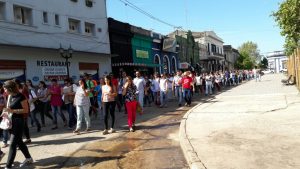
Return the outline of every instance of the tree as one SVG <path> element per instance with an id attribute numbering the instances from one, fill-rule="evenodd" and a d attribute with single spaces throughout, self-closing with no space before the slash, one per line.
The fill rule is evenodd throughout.
<path id="1" fill-rule="evenodd" d="M 259 67 L 263 69 L 269 68 L 268 67 L 268 62 L 267 58 L 264 57 L 262 61 L 260 62 Z"/>
<path id="2" fill-rule="evenodd" d="M 240 52 L 240 57 L 238 58 L 236 63 L 235 64 L 235 68 L 240 69 L 251 69 L 253 68 L 255 64 L 254 65 L 254 60 L 252 59 L 248 53 L 242 52 L 241 54 Z"/>
<path id="3" fill-rule="evenodd" d="M 281 35 L 286 37 L 285 38 L 285 44 L 284 46 L 286 50 L 286 54 L 289 55 L 293 53 L 294 49 L 296 49 L 300 44 L 300 1 L 298 0 L 286 0 L 280 4 L 278 11 L 274 12 L 272 14 L 279 26 L 281 30 Z"/>
<path id="4" fill-rule="evenodd" d="M 254 60 L 252 61 L 260 60 L 260 52 L 258 48 L 258 45 L 256 43 L 249 41 L 244 43 L 238 48 L 238 49 L 240 53 L 242 53 L 246 54 Z"/>

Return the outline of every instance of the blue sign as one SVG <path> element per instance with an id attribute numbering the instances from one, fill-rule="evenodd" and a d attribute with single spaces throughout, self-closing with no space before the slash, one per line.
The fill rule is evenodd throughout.
<path id="1" fill-rule="evenodd" d="M 31 79 L 36 82 L 39 81 L 39 77 L 35 76 Z"/>

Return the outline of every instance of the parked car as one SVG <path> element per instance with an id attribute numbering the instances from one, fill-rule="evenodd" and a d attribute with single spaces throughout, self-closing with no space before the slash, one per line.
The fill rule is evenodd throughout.
<path id="1" fill-rule="evenodd" d="M 274 70 L 272 69 L 266 69 L 262 71 L 265 75 L 266 74 L 274 73 Z"/>
<path id="2" fill-rule="evenodd" d="M 279 71 L 282 73 L 286 73 L 287 71 L 287 69 L 285 68 Z"/>

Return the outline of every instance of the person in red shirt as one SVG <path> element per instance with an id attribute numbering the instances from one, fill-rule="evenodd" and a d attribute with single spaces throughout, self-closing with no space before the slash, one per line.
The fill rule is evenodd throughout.
<path id="1" fill-rule="evenodd" d="M 183 96 L 184 100 L 185 98 L 186 103 L 185 105 L 189 107 L 191 104 L 191 94 L 192 90 L 195 90 L 193 80 L 189 75 L 190 75 L 190 72 L 188 71 L 184 73 L 183 78 L 182 78 L 180 83 L 182 84 Z"/>

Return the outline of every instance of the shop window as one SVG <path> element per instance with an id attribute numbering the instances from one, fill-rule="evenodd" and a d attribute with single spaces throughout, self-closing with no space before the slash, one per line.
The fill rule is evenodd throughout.
<path id="1" fill-rule="evenodd" d="M 32 25 L 32 9 L 20 6 L 14 6 L 14 19 L 15 23 L 27 25 Z"/>
<path id="2" fill-rule="evenodd" d="M 44 23 L 48 23 L 48 13 L 47 12 L 43 12 L 43 21 Z"/>
<path id="3" fill-rule="evenodd" d="M 85 22 L 85 34 L 89 36 L 95 36 L 95 24 Z"/>
<path id="4" fill-rule="evenodd" d="M 78 20 L 73 19 L 69 19 L 69 32 L 74 33 L 80 33 L 80 21 Z"/>
<path id="5" fill-rule="evenodd" d="M 5 20 L 5 3 L 4 2 L 0 2 L 0 20 Z"/>

